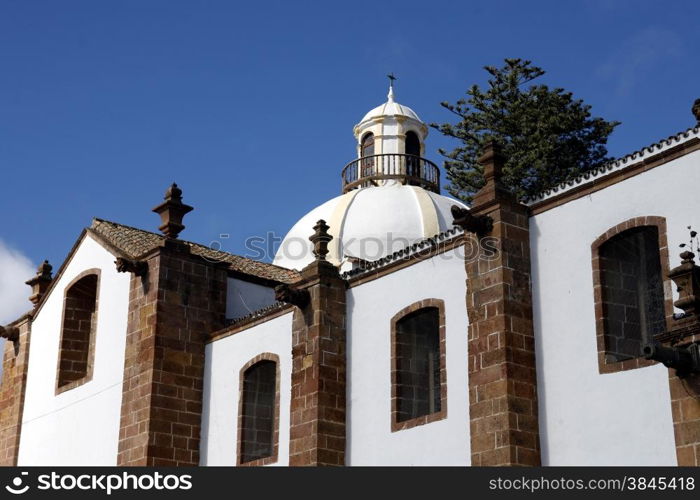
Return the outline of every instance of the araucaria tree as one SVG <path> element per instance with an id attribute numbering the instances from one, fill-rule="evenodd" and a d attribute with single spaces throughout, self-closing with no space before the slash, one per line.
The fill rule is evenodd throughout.
<path id="1" fill-rule="evenodd" d="M 443 101 L 442 106 L 455 114 L 459 119 L 458 123 L 430 124 L 445 135 L 459 140 L 461 144 L 450 152 L 440 149 L 439 153 L 446 157 L 445 166 L 447 177 L 451 184 L 448 189 L 452 195 L 469 202 L 476 191 L 483 186 L 483 167 L 477 162 L 485 142 L 493 140 L 501 147 L 506 159 L 503 183 L 521 198 L 531 197 L 546 189 L 582 173 L 600 166 L 608 160 L 606 144 L 608 136 L 619 123 L 591 117 L 590 107 L 561 88 L 550 89 L 546 84 L 529 84 L 546 72 L 540 68 L 532 65 L 531 61 L 516 59 L 505 59 L 505 66 L 498 68 L 486 65 L 485 70 L 490 74 L 486 90 L 474 84 L 467 92 L 467 97 L 459 100 L 454 105 Z"/>

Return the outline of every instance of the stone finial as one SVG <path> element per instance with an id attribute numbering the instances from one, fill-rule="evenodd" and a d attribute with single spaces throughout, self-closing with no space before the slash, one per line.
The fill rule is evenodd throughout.
<path id="1" fill-rule="evenodd" d="M 695 100 L 693 105 L 691 109 L 693 114 L 696 119 L 698 125 L 700 125 L 700 98 L 699 98 Z"/>
<path id="2" fill-rule="evenodd" d="M 501 201 L 514 200 L 514 196 L 509 189 L 502 184 L 503 169 L 505 164 L 505 157 L 502 152 L 500 145 L 494 141 L 489 141 L 484 144 L 482 153 L 478 160 L 483 169 L 484 185 L 475 195 L 472 201 L 472 207 L 478 207 L 488 204 L 497 200 Z"/>
<path id="3" fill-rule="evenodd" d="M 698 232 L 693 230 L 692 226 L 687 226 L 689 233 L 689 239 L 688 243 L 683 243 L 678 246 L 684 249 L 680 254 L 681 264 L 670 271 L 668 275 L 676 285 L 679 298 L 673 304 L 684 311 L 684 317 L 693 316 L 697 318 L 700 313 L 700 267 L 697 266 L 694 259 L 696 254 L 692 251 L 700 249 L 700 243 L 698 240 Z"/>
<path id="4" fill-rule="evenodd" d="M 499 183 L 502 176 L 502 172 L 505 161 L 505 158 L 499 145 L 494 141 L 489 141 L 483 146 L 483 151 L 478 161 L 483 166 L 484 170 L 483 176 L 487 184 L 491 181 Z"/>
<path id="5" fill-rule="evenodd" d="M 35 306 L 39 303 L 52 281 L 52 267 L 46 259 L 37 269 L 37 274 L 32 278 L 25 282 L 28 286 L 32 287 L 32 295 L 28 298 Z"/>
<path id="6" fill-rule="evenodd" d="M 38 267 L 37 271 L 37 275 L 44 279 L 51 280 L 52 278 L 52 269 L 53 269 L 48 260 L 44 260 L 44 262 Z"/>
<path id="7" fill-rule="evenodd" d="M 178 235 L 185 227 L 182 223 L 183 217 L 188 213 L 193 210 L 193 207 L 182 203 L 182 191 L 174 182 L 165 193 L 164 202 L 152 209 L 152 211 L 160 215 L 162 224 L 158 227 L 169 239 L 177 239 Z"/>
<path id="8" fill-rule="evenodd" d="M 313 228 L 315 232 L 309 239 L 314 244 L 313 253 L 316 258 L 316 260 L 325 261 L 328 253 L 328 244 L 334 237 L 327 232 L 329 227 L 323 219 L 320 219 Z"/>
<path id="9" fill-rule="evenodd" d="M 693 252 L 689 251 L 683 251 L 680 255 L 682 265 L 683 264 L 689 264 L 694 265 L 695 263 L 694 259 L 695 255 Z"/>
<path id="10" fill-rule="evenodd" d="M 694 253 L 686 250 L 679 254 L 682 260 L 681 264 L 670 271 L 668 275 L 676 285 L 680 297 L 673 304 L 684 311 L 686 315 L 696 315 L 700 314 L 700 268 L 695 264 L 694 257 Z"/>

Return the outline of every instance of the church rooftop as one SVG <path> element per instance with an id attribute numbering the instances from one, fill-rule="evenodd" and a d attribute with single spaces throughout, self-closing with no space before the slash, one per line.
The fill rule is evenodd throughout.
<path id="1" fill-rule="evenodd" d="M 93 218 L 93 224 L 89 227 L 90 232 L 132 259 L 138 259 L 164 243 L 166 237 L 162 235 L 129 226 L 97 218 Z M 300 280 L 300 276 L 297 271 L 210 248 L 196 243 L 185 241 L 182 242 L 189 246 L 192 253 L 208 260 L 228 263 L 230 270 L 258 278 L 283 283 L 293 283 Z"/>

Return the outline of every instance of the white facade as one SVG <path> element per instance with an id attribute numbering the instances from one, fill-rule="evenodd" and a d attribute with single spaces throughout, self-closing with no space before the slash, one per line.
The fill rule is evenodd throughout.
<path id="1" fill-rule="evenodd" d="M 347 432 L 346 465 L 470 465 L 470 440 L 468 410 L 467 337 L 468 325 L 465 306 L 466 276 L 462 248 L 443 253 L 372 281 L 350 288 L 347 295 L 348 320 L 347 331 L 348 373 L 347 396 Z M 444 300 L 446 331 L 447 417 L 438 421 L 395 432 L 391 432 L 391 347 L 390 324 L 394 315 L 411 304 L 429 298 Z"/>
<path id="2" fill-rule="evenodd" d="M 468 410 L 467 333 L 468 321 L 465 313 L 466 275 L 462 247 L 435 256 L 377 279 L 351 287 L 347 292 L 347 442 L 346 465 L 469 465 L 470 445 Z M 202 465 L 234 465 L 236 461 L 238 422 L 240 371 L 250 360 L 263 353 L 277 354 L 280 359 L 280 453 L 277 465 L 288 464 L 289 410 L 291 383 L 291 312 L 279 317 L 213 342 L 207 346 L 203 424 Z M 391 319 L 400 310 L 413 303 L 430 298 L 443 300 L 445 304 L 446 334 L 447 417 L 439 421 L 396 432 L 391 431 L 391 341 Z"/>
<path id="3" fill-rule="evenodd" d="M 87 234 L 85 235 L 32 324 L 29 364 L 18 465 L 116 465 L 121 408 L 130 275 L 117 273 L 114 263 L 114 256 Z M 56 395 L 56 381 L 62 321 L 64 289 L 74 278 L 92 267 L 100 270 L 93 379 L 73 389 Z"/>
<path id="4" fill-rule="evenodd" d="M 290 312 L 254 327 L 234 334 L 207 345 L 202 422 L 201 465 L 236 465 L 238 444 L 238 422 L 240 379 L 240 371 L 247 363 L 260 354 L 271 353 L 279 357 L 280 390 L 279 415 L 279 453 L 276 465 L 287 465 L 289 461 L 289 433 L 291 386 L 291 347 L 292 313 Z"/>
<path id="5" fill-rule="evenodd" d="M 468 354 L 467 278 L 463 245 L 432 251 L 438 233 L 442 243 L 454 236 L 451 207 L 462 202 L 392 179 L 360 186 L 313 209 L 291 228 L 273 263 L 300 271 L 315 258 L 308 237 L 319 218 L 327 221 L 332 237 L 327 260 L 349 275 L 346 296 L 346 465 L 471 465 Z M 700 184 L 700 151 L 694 151 L 586 195 L 576 197 L 533 215 L 529 220 L 533 315 L 541 460 L 543 465 L 673 465 L 677 464 L 668 369 L 661 365 L 600 374 L 590 244 L 611 228 L 634 217 L 654 216 L 666 219 L 670 269 L 679 264 L 677 245 L 687 240 L 687 225 L 699 226 L 700 203 L 693 189 Z M 116 465 L 118 451 L 130 285 L 134 270 L 120 274 L 115 268 L 115 255 L 85 232 L 33 319 L 18 465 Z M 261 355 L 278 358 L 279 412 L 276 465 L 289 465 L 292 376 L 293 308 L 276 307 L 274 283 L 299 283 L 277 268 L 260 277 L 254 267 L 228 270 L 225 318 L 240 321 L 219 332 L 200 332 L 206 344 L 201 423 L 200 464 L 234 466 L 238 460 L 241 370 Z M 397 313 L 427 298 L 444 302 L 445 327 L 446 417 L 401 430 L 392 430 L 392 355 L 391 322 Z M 57 370 L 65 290 L 81 272 L 99 269 L 99 281 L 94 370 L 88 382 L 57 394 Z M 358 141 L 369 131 L 375 135 L 378 153 L 401 153 L 406 130 L 416 130 L 422 142 L 428 131 L 413 111 L 395 102 L 391 93 L 388 102 L 367 114 L 354 130 Z M 598 174 L 592 174 L 535 200 L 532 206 L 587 184 L 672 147 L 691 136 L 687 131 L 684 136 L 647 149 Z M 399 259 L 423 248 L 390 255 L 431 237 L 423 255 L 402 263 Z M 161 244 L 159 235 L 142 231 L 141 236 L 153 249 Z M 131 231 L 123 240 L 134 245 L 136 228 L 122 227 Z M 211 313 L 220 325 L 223 303 Z M 666 279 L 665 297 L 677 295 Z M 370 271 L 357 271 L 369 263 Z"/>
<path id="6" fill-rule="evenodd" d="M 530 221 L 534 319 L 537 353 L 539 412 L 543 465 L 676 465 L 676 457 L 667 369 L 661 365 L 616 373 L 600 374 L 598 368 L 591 259 L 591 243 L 610 228 L 631 218 L 643 216 L 658 216 L 666 218 L 671 269 L 680 263 L 678 244 L 687 240 L 687 225 L 697 225 L 700 203 L 690 190 L 678 190 L 684 186 L 697 186 L 700 181 L 700 152 L 695 152 L 584 197 L 579 198 L 532 217 Z M 671 287 L 667 285 L 665 293 L 670 295 Z"/>

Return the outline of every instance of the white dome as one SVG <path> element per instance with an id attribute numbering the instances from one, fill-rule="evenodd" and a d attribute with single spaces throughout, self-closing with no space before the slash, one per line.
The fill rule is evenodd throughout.
<path id="1" fill-rule="evenodd" d="M 282 242 L 273 263 L 287 268 L 300 270 L 313 261 L 312 246 L 308 238 L 313 232 L 313 227 L 320 218 L 330 226 L 329 233 L 334 237 L 329 246 L 328 260 L 336 265 L 344 265 L 356 258 L 373 261 L 420 241 L 452 228 L 452 218 L 450 210 L 453 205 L 466 206 L 461 202 L 426 190 L 420 187 L 401 184 L 395 181 L 390 181 L 381 186 L 358 189 L 332 199 L 309 212 L 294 225 Z"/>
<path id="2" fill-rule="evenodd" d="M 408 117 L 420 122 L 421 121 L 417 114 L 410 108 L 393 101 L 388 101 L 385 103 L 376 107 L 367 113 L 362 119 L 360 123 L 363 123 L 376 117 L 385 116 L 391 116 L 395 115 Z"/>
<path id="3" fill-rule="evenodd" d="M 422 123 L 422 122 L 416 113 L 410 108 L 394 101 L 393 87 L 390 88 L 387 102 L 376 107 L 367 113 L 362 119 L 358 125 L 377 117 L 388 116 L 402 116 L 407 117 Z"/>

